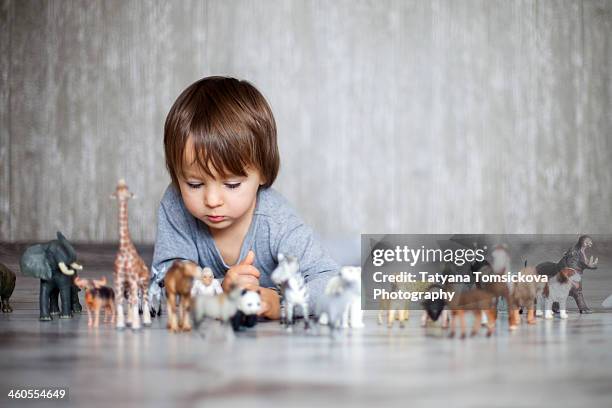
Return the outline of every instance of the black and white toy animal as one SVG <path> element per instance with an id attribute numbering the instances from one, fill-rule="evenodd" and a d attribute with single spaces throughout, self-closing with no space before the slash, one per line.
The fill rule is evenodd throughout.
<path id="1" fill-rule="evenodd" d="M 240 292 L 240 296 L 237 300 L 237 311 L 231 319 L 232 326 L 235 331 L 240 331 L 243 327 L 250 328 L 256 326 L 258 315 L 261 310 L 261 298 L 259 289 L 258 291 L 243 289 Z"/>
<path id="2" fill-rule="evenodd" d="M 550 279 L 544 289 L 543 293 L 539 295 L 537 300 L 539 315 L 541 315 L 541 310 L 543 309 L 545 319 L 553 319 L 553 313 L 552 306 L 554 302 L 559 302 L 560 319 L 568 319 L 566 307 L 567 299 L 572 288 L 578 286 L 581 279 L 581 275 L 573 269 L 569 268 L 564 268 Z"/>
<path id="3" fill-rule="evenodd" d="M 292 331 L 292 327 L 295 323 L 295 311 L 298 306 L 301 309 L 305 324 L 303 328 L 308 329 L 310 325 L 309 322 L 308 304 L 309 296 L 304 279 L 300 271 L 299 264 L 296 257 L 290 256 L 285 256 L 282 254 L 278 254 L 278 265 L 271 275 L 272 281 L 280 288 L 281 294 L 281 324 L 285 324 L 288 331 Z"/>

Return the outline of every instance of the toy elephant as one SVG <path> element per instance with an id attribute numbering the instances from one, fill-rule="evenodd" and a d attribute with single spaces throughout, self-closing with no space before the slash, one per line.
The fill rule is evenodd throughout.
<path id="1" fill-rule="evenodd" d="M 40 320 L 45 321 L 52 320 L 51 314 L 59 314 L 59 318 L 71 318 L 73 311 L 79 313 L 82 309 L 78 297 L 78 289 L 73 282 L 77 270 L 81 270 L 82 266 L 76 263 L 77 258 L 75 250 L 61 232 L 57 232 L 57 239 L 44 244 L 38 244 L 27 248 L 21 258 L 20 264 L 22 273 L 27 276 L 31 276 L 40 279 L 40 292 L 39 296 Z M 60 313 L 58 302 L 58 295 L 61 295 L 62 308 Z"/>
<path id="2" fill-rule="evenodd" d="M 9 303 L 9 299 L 13 292 L 15 287 L 16 277 L 15 273 L 6 266 L 0 263 L 0 287 L 1 309 L 2 313 L 9 313 L 13 311 L 13 310 Z"/>

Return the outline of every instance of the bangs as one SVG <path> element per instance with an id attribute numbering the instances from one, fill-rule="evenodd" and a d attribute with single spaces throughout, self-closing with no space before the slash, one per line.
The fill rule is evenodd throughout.
<path id="1" fill-rule="evenodd" d="M 204 174 L 211 178 L 219 177 L 224 178 L 228 178 L 234 176 L 247 177 L 246 169 L 253 166 L 253 161 L 249 149 L 245 146 L 239 146 L 242 144 L 240 139 L 230 141 L 224 136 L 212 134 L 205 134 L 189 135 L 182 151 L 178 152 L 177 163 L 181 163 L 178 170 L 180 178 L 186 179 L 187 169 L 195 167 L 200 174 Z"/>

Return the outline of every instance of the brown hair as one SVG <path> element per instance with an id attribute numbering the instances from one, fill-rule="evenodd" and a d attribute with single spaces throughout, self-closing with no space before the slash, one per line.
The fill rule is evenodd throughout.
<path id="1" fill-rule="evenodd" d="M 276 124 L 271 110 L 263 95 L 249 82 L 227 77 L 213 76 L 204 78 L 194 83 L 184 90 L 173 104 L 166 119 L 164 130 L 164 142 L 166 165 L 174 184 L 178 188 L 178 179 L 184 175 L 185 155 L 185 147 L 190 137 L 193 144 L 195 160 L 199 168 L 212 178 L 211 166 L 217 174 L 224 178 L 231 175 L 246 176 L 246 167 L 253 167 L 259 171 L 265 182 L 264 187 L 270 187 L 277 176 L 280 164 L 277 142 Z"/>

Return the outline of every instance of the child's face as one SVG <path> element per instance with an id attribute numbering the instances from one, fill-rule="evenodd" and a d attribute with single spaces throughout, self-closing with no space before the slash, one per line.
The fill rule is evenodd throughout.
<path id="1" fill-rule="evenodd" d="M 260 185 L 265 184 L 257 170 L 247 169 L 247 177 L 233 176 L 223 179 L 213 171 L 215 177 L 211 178 L 202 172 L 195 163 L 185 167 L 185 177 L 179 179 L 179 185 L 182 197 L 188 211 L 196 218 L 200 220 L 213 230 L 230 230 L 235 228 L 242 231 L 246 231 L 251 221 L 256 202 L 257 191 Z M 193 161 L 187 145 L 186 163 L 192 163 Z"/>

